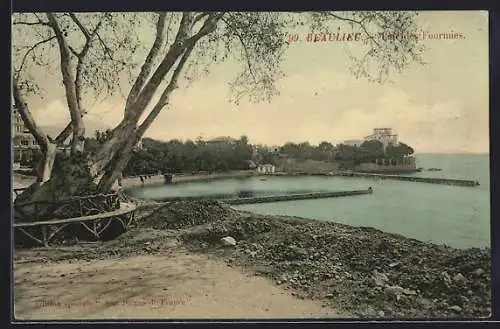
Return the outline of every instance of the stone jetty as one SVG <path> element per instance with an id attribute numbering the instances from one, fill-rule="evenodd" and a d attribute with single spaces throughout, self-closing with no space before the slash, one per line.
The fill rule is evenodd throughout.
<path id="1" fill-rule="evenodd" d="M 230 194 L 216 194 L 208 195 L 186 196 L 165 197 L 160 200 L 166 202 L 191 201 L 200 201 L 217 200 L 232 205 L 252 204 L 259 203 L 266 203 L 301 200 L 313 199 L 330 198 L 351 196 L 371 194 L 373 192 L 372 188 L 369 188 L 365 190 L 338 191 L 329 191 L 313 192 L 288 194 L 265 196 L 237 197 L 234 193 Z"/>
<path id="2" fill-rule="evenodd" d="M 266 203 L 289 201 L 304 200 L 313 199 L 330 198 L 351 196 L 371 194 L 374 191 L 370 188 L 366 190 L 339 191 L 321 192 L 317 192 L 294 194 L 267 196 L 236 198 L 220 200 L 228 204 L 235 205 L 247 204 Z"/>
<path id="3" fill-rule="evenodd" d="M 449 185 L 462 186 L 471 187 L 475 187 L 480 185 L 478 181 L 471 180 L 451 179 L 446 178 L 424 177 L 413 176 L 391 175 L 378 174 L 355 172 L 340 172 L 332 175 L 336 176 L 359 177 L 375 178 L 382 179 L 388 179 L 404 181 L 417 182 L 438 184 Z"/>

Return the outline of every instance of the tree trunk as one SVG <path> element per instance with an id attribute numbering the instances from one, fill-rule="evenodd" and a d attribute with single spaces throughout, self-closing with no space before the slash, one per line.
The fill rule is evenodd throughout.
<path id="1" fill-rule="evenodd" d="M 83 153 L 84 142 L 85 138 L 85 129 L 83 121 L 83 116 L 78 99 L 78 95 L 74 77 L 71 68 L 71 63 L 70 50 L 58 21 L 53 13 L 47 13 L 46 15 L 56 37 L 59 48 L 61 72 L 71 119 L 73 134 L 71 149 L 71 153 L 74 154 L 78 152 Z"/>
<path id="2" fill-rule="evenodd" d="M 126 142 L 122 144 L 122 148 L 119 153 L 117 151 L 108 165 L 104 174 L 100 179 L 98 187 L 99 191 L 106 191 L 112 188 L 113 184 L 125 168 L 132 154 L 133 149 L 164 107 L 168 104 L 172 93 L 177 87 L 177 81 L 182 70 L 194 47 L 194 43 L 186 49 L 173 73 L 170 81 L 168 85 L 165 89 L 157 103 L 141 125 L 130 135 Z"/>
<path id="3" fill-rule="evenodd" d="M 89 163 L 90 173 L 96 183 L 99 183 L 105 173 L 106 169 L 118 152 L 121 152 L 124 147 L 134 134 L 136 127 L 136 122 L 131 120 L 126 120 L 124 119 L 113 131 L 110 139 L 103 143 L 95 155 L 91 158 Z"/>
<path id="4" fill-rule="evenodd" d="M 98 191 L 109 191 L 113 186 L 115 182 L 121 174 L 125 168 L 132 155 L 133 148 L 135 147 L 140 139 L 135 132 L 132 136 L 130 136 L 126 143 L 120 152 L 116 154 L 114 158 L 110 161 L 98 185 Z"/>
<path id="5" fill-rule="evenodd" d="M 39 165 L 40 167 L 38 176 L 38 180 L 42 185 L 51 179 L 54 163 L 56 156 L 57 148 L 56 144 L 49 143 L 47 149 L 42 156 L 41 162 Z"/>

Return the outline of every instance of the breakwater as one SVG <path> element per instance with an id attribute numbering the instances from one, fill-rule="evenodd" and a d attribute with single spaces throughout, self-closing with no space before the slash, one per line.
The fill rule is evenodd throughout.
<path id="1" fill-rule="evenodd" d="M 416 182 L 437 184 L 450 185 L 471 187 L 475 187 L 480 185 L 478 181 L 471 180 L 451 179 L 445 178 L 423 177 L 413 176 L 391 175 L 377 174 L 354 172 L 340 172 L 332 174 L 333 176 L 356 177 L 362 177 L 384 179 L 388 179 L 404 181 Z"/>
<path id="2" fill-rule="evenodd" d="M 262 203 L 268 203 L 288 201 L 304 200 L 313 199 L 330 198 L 351 196 L 371 194 L 373 191 L 371 188 L 366 190 L 339 191 L 329 192 L 319 192 L 305 193 L 293 194 L 270 196 L 249 197 L 241 198 L 235 198 L 220 200 L 224 202 L 233 205 L 251 204 Z"/>
<path id="3" fill-rule="evenodd" d="M 207 200 L 218 200 L 228 204 L 235 205 L 278 202 L 289 201 L 313 199 L 330 198 L 352 196 L 370 194 L 373 192 L 371 188 L 364 190 L 338 191 L 328 191 L 286 194 L 261 196 L 238 197 L 236 193 L 224 194 L 201 195 L 191 196 L 180 196 L 166 197 L 161 199 L 161 202 L 188 201 Z"/>

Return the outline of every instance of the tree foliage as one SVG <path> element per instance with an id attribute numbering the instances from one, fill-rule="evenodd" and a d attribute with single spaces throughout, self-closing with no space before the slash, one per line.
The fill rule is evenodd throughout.
<path id="1" fill-rule="evenodd" d="M 400 143 L 396 146 L 390 145 L 387 147 L 386 152 L 387 156 L 391 158 L 399 158 L 404 156 L 408 156 L 414 154 L 414 149 L 410 146 L 404 143 Z"/>
<path id="2" fill-rule="evenodd" d="M 401 142 L 396 145 L 389 145 L 384 149 L 382 142 L 375 140 L 370 140 L 362 143 L 359 147 L 342 144 L 338 146 L 337 152 L 335 158 L 338 160 L 347 161 L 351 161 L 355 164 L 370 162 L 374 162 L 378 159 L 389 159 L 393 160 L 412 155 L 414 152 L 413 148 L 406 144 Z"/>
<path id="3" fill-rule="evenodd" d="M 237 139 L 228 138 L 206 141 L 199 140 L 195 142 L 188 140 L 184 142 L 179 140 L 173 140 L 166 142 L 159 141 L 148 138 L 142 139 L 142 147 L 134 151 L 123 173 L 126 176 L 146 175 L 155 174 L 159 172 L 186 173 L 197 172 L 201 171 L 218 172 L 232 170 L 242 170 L 249 169 L 249 162 L 252 158 L 253 149 L 245 135 Z"/>
<path id="4" fill-rule="evenodd" d="M 410 36 L 417 32 L 416 14 L 411 12 L 374 12 L 360 11 L 340 13 L 333 12 L 309 13 L 235 12 L 113 13 L 45 13 L 15 14 L 13 21 L 13 78 L 14 100 L 28 129 L 34 134 L 44 153 L 41 184 L 50 179 L 54 159 L 55 145 L 63 142 L 71 135 L 71 155 L 75 156 L 84 151 L 85 129 L 83 118 L 98 97 L 119 94 L 122 90 L 121 82 L 125 76 L 129 82 L 122 120 L 102 139 L 96 138 L 93 152 L 85 152 L 86 157 L 82 164 L 88 167 L 90 175 L 102 192 L 108 190 L 136 153 L 132 150 L 162 110 L 169 106 L 172 93 L 181 86 L 187 86 L 203 73 L 208 73 L 215 63 L 231 59 L 240 64 L 240 69 L 229 83 L 234 101 L 238 102 L 245 97 L 251 101 L 269 100 L 279 92 L 275 83 L 284 76 L 281 65 L 286 56 L 288 33 L 298 25 L 305 25 L 315 29 L 323 29 L 333 22 L 343 22 L 363 34 L 363 43 L 358 52 L 349 54 L 353 64 L 352 71 L 358 77 L 365 77 L 372 81 L 384 82 L 392 71 L 399 72 L 415 61 L 420 61 L 423 48 L 415 37 L 382 37 L 389 34 Z M 60 134 L 50 138 L 36 125 L 25 97 L 39 94 L 40 83 L 36 78 L 41 71 L 50 71 L 60 75 L 71 120 Z M 208 149 L 223 157 L 228 149 L 206 144 L 201 145 L 172 142 L 168 149 L 170 153 L 181 152 L 194 148 L 202 150 L 203 167 L 223 168 L 233 166 L 227 162 L 214 164 L 215 160 L 209 160 Z M 289 151 L 309 157 L 331 158 L 331 152 L 326 144 L 319 150 L 313 151 L 308 142 L 297 145 L 288 145 Z M 242 156 L 246 151 L 243 141 L 239 149 L 235 146 L 234 152 Z M 169 163 L 176 164 L 184 155 L 172 155 Z M 155 36 L 149 42 L 144 41 L 143 35 Z"/>

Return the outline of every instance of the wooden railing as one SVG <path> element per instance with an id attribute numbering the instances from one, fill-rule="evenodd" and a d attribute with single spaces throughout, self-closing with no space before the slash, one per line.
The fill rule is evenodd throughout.
<path id="1" fill-rule="evenodd" d="M 53 219 L 59 219 L 79 217 L 89 216 L 116 210 L 120 208 L 120 196 L 115 192 L 110 194 L 102 194 L 74 197 L 65 199 L 50 201 L 36 201 L 16 202 L 14 205 L 14 217 L 16 222 L 26 222 L 39 221 Z M 16 194 L 19 192 L 15 190 Z"/>
<path id="2" fill-rule="evenodd" d="M 17 202 L 14 206 L 14 217 L 15 243 L 25 246 L 42 245 L 47 246 L 51 243 L 63 243 L 69 239 L 86 240 L 106 240 L 116 237 L 128 229 L 134 220 L 136 205 L 124 199 L 122 193 L 110 193 L 75 197 L 61 200 L 49 201 L 37 201 Z"/>

